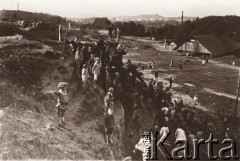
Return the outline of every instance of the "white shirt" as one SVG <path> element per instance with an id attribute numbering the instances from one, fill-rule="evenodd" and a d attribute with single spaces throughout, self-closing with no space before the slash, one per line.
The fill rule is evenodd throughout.
<path id="1" fill-rule="evenodd" d="M 141 151 L 142 153 L 144 150 L 144 141 L 143 143 L 144 139 L 142 138 L 140 138 L 139 142 L 135 145 L 135 149 L 137 149 Z"/>
<path id="2" fill-rule="evenodd" d="M 92 69 L 92 72 L 95 74 L 100 74 L 100 64 L 96 63 L 95 63 Z"/>
<path id="3" fill-rule="evenodd" d="M 160 138 L 161 136 L 160 140 L 163 141 L 163 140 L 169 132 L 169 128 L 167 127 L 162 127 L 160 130 Z"/>
<path id="4" fill-rule="evenodd" d="M 87 69 L 85 68 L 83 68 L 82 71 L 82 79 L 84 80 L 88 78 L 89 74 Z"/>
<path id="5" fill-rule="evenodd" d="M 175 134 L 176 140 L 182 140 L 186 141 L 187 139 L 186 140 L 186 135 L 183 129 L 179 128 L 177 128 Z"/>

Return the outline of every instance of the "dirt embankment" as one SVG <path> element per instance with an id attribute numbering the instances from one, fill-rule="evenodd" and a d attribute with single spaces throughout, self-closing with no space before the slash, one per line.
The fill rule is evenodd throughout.
<path id="1" fill-rule="evenodd" d="M 96 90 L 90 87 L 83 94 L 75 69 L 75 65 L 71 56 L 62 53 L 63 44 L 53 41 L 46 41 L 42 42 L 26 39 L 21 36 L 15 36 L 11 37 L 1 37 L 0 63 L 1 82 L 0 86 L 1 92 L 0 105 L 0 140 L 1 144 L 0 149 L 0 159 L 81 159 L 94 160 L 99 159 L 103 160 L 122 159 L 122 138 L 124 126 L 124 112 L 121 104 L 116 104 L 116 128 L 114 132 L 114 144 L 109 146 L 105 142 L 103 132 L 104 128 L 103 115 L 103 93 L 100 89 Z M 65 130 L 62 131 L 56 128 L 57 124 L 57 117 L 55 105 L 56 103 L 56 97 L 49 95 L 43 94 L 43 91 L 50 90 L 57 90 L 57 84 L 62 81 L 67 81 L 70 85 L 68 90 L 71 97 L 69 108 L 66 113 L 66 122 L 71 131 Z"/>

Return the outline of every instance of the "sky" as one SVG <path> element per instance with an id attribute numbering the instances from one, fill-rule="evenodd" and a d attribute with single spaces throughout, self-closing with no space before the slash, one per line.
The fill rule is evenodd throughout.
<path id="1" fill-rule="evenodd" d="M 185 16 L 199 17 L 203 17 L 213 15 L 218 15 L 222 16 L 227 15 L 236 15 L 240 16 L 240 0 L 0 0 L 0 10 L 4 9 L 9 10 L 16 10 L 18 1 L 19 3 L 19 9 L 24 11 L 37 12 L 47 13 L 64 17 L 75 18 L 98 17 L 105 17 L 130 16 L 146 14 L 157 14 L 161 15 L 165 17 L 174 17 L 181 16 L 181 12 L 184 11 Z"/>

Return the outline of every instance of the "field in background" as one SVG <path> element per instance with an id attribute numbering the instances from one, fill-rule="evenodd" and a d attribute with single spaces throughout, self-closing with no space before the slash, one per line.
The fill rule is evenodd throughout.
<path id="1" fill-rule="evenodd" d="M 157 68 L 159 72 L 159 77 L 167 81 L 173 75 L 175 85 L 178 84 L 172 89 L 178 92 L 189 95 L 192 99 L 196 94 L 198 97 L 198 102 L 207 110 L 206 117 L 207 119 L 207 115 L 213 115 L 218 122 L 222 123 L 224 115 L 232 119 L 234 115 L 235 100 L 237 91 L 238 69 L 237 67 L 233 67 L 222 63 L 220 61 L 224 62 L 224 58 L 219 58 L 216 60 L 212 60 L 208 63 L 204 65 L 201 64 L 201 60 L 199 58 L 195 58 L 183 56 L 180 56 L 175 53 L 163 52 L 152 49 L 152 44 L 149 50 L 140 49 L 144 46 L 143 45 L 149 44 L 133 40 L 126 39 L 125 44 L 129 44 L 128 45 L 130 52 L 134 52 L 137 54 L 130 54 L 125 56 L 126 59 L 134 60 L 141 63 L 147 70 L 148 68 L 146 63 L 151 62 L 155 62 Z M 180 71 L 178 62 L 177 61 L 178 59 L 183 60 L 188 59 L 191 61 L 183 66 L 183 71 Z M 174 63 L 174 67 L 170 67 L 170 62 L 172 59 Z M 239 136 L 240 132 L 234 130 L 235 136 Z M 240 115 L 240 105 L 238 105 L 238 118 Z M 236 121 L 234 124 L 238 126 L 239 122 Z M 150 73 L 154 74 L 154 71 L 150 72 Z"/>

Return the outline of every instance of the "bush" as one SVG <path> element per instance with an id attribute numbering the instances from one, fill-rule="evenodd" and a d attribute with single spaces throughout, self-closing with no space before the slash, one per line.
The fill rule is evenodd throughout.
<path id="1" fill-rule="evenodd" d="M 0 23 L 0 36 L 13 36 L 13 35 L 21 33 L 21 31 L 15 26 L 10 24 L 4 23 Z"/>

